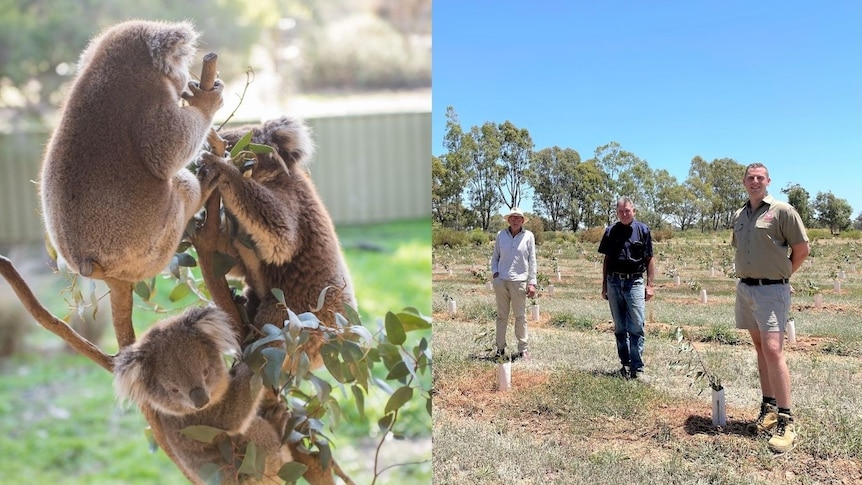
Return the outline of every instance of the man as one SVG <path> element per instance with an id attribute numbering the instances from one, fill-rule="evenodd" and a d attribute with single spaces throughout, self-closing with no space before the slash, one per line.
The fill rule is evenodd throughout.
<path id="1" fill-rule="evenodd" d="M 602 286 L 602 298 L 608 300 L 615 328 L 615 336 L 618 355 L 622 365 L 620 373 L 623 377 L 637 379 L 644 369 L 643 355 L 645 336 L 644 326 L 645 318 L 645 302 L 651 299 L 654 294 L 655 267 L 651 234 L 647 225 L 635 219 L 635 208 L 632 200 L 628 197 L 619 197 L 616 206 L 617 223 L 607 226 L 597 252 L 604 254 Z M 644 284 L 644 272 L 646 272 L 646 284 Z"/>
<path id="2" fill-rule="evenodd" d="M 737 285 L 735 312 L 736 327 L 749 330 L 756 351 L 759 376 L 763 399 L 758 418 L 747 427 L 751 433 L 772 433 L 768 446 L 774 451 L 785 452 L 791 448 L 796 435 L 796 429 L 791 411 L 790 378 L 783 352 L 784 334 L 790 306 L 789 277 L 800 268 L 809 253 L 808 237 L 800 216 L 792 206 L 774 199 L 767 191 L 770 180 L 767 168 L 762 163 L 753 163 L 746 168 L 743 184 L 748 194 L 748 202 L 735 213 L 733 229 L 732 246 L 736 248 L 735 264 L 737 275 L 740 279 Z"/>
<path id="3" fill-rule="evenodd" d="M 515 318 L 515 334 L 517 341 L 517 357 L 529 360 L 527 327 L 526 320 L 526 298 L 536 296 L 537 273 L 534 234 L 522 226 L 527 221 L 519 207 L 513 209 L 504 217 L 509 227 L 498 232 L 490 263 L 497 308 L 496 329 L 496 350 L 497 356 L 505 355 L 507 325 L 510 307 Z"/>

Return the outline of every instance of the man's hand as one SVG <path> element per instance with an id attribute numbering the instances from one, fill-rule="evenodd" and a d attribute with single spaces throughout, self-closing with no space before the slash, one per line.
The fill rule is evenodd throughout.
<path id="1" fill-rule="evenodd" d="M 654 295 L 655 291 L 653 286 L 646 286 L 645 289 L 645 301 L 649 301 Z"/>
<path id="2" fill-rule="evenodd" d="M 532 284 L 529 284 L 527 288 L 527 296 L 531 298 L 533 298 L 536 294 L 536 285 Z"/>

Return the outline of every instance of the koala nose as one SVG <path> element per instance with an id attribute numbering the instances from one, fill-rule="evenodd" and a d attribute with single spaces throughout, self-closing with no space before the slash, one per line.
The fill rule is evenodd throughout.
<path id="1" fill-rule="evenodd" d="M 197 409 L 201 409 L 206 406 L 209 402 L 209 397 L 206 391 L 199 387 L 195 387 L 190 392 L 190 397 Z"/>

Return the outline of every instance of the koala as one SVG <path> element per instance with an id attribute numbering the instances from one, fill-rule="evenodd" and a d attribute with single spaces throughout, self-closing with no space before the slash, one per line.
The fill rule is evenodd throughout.
<path id="1" fill-rule="evenodd" d="M 198 175 L 206 191 L 214 187 L 220 191 L 227 214 L 238 223 L 240 235 L 232 239 L 225 251 L 239 261 L 230 274 L 244 278 L 247 288 L 245 293 L 247 313 L 256 328 L 266 323 L 280 325 L 289 317 L 271 293 L 272 287 L 283 290 L 287 306 L 299 314 L 316 308 L 321 291 L 329 286 L 323 308 L 317 314 L 321 321 L 330 325 L 335 321 L 334 312 L 341 312 L 343 303 L 356 307 L 352 281 L 332 221 L 305 168 L 314 150 L 309 128 L 299 119 L 282 117 L 262 124 L 223 131 L 219 133 L 231 145 L 252 130 L 252 143 L 270 145 L 276 152 L 261 155 L 249 178 L 226 159 L 204 152 Z M 317 367 L 321 362 L 316 355 L 324 342 L 319 332 L 316 339 L 305 349 Z"/>
<path id="2" fill-rule="evenodd" d="M 106 281 L 113 293 L 119 282 L 130 284 L 154 276 L 167 266 L 180 241 L 188 222 L 203 204 L 201 188 L 196 176 L 185 167 L 200 151 L 215 114 L 222 105 L 223 83 L 217 82 L 214 89 L 206 92 L 189 79 L 189 68 L 194 59 L 199 34 L 188 22 L 170 23 L 135 20 L 117 24 L 95 37 L 83 52 L 58 125 L 47 146 L 40 173 L 39 185 L 42 213 L 50 242 L 72 272 Z M 131 291 L 121 293 L 131 299 Z"/>
<path id="3" fill-rule="evenodd" d="M 159 322 L 144 333 L 137 342 L 120 350 L 114 361 L 114 387 L 119 398 L 135 402 L 160 424 L 169 451 L 176 457 L 184 472 L 202 483 L 204 479 L 197 474 L 204 464 L 213 463 L 219 465 L 224 474 L 225 483 L 234 483 L 237 465 L 223 456 L 216 443 L 205 443 L 186 436 L 179 431 L 189 426 L 204 425 L 225 430 L 234 442 L 242 446 L 251 441 L 266 454 L 266 476 L 274 476 L 283 464 L 291 461 L 289 449 L 280 443 L 284 430 L 259 416 L 259 404 L 263 395 L 259 381 L 252 381 L 253 371 L 243 362 L 228 370 L 222 356 L 240 351 L 229 316 L 215 307 L 192 308 L 182 314 Z"/>

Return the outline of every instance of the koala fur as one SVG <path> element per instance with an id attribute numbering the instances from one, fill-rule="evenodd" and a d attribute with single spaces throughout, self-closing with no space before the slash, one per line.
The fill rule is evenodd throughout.
<path id="1" fill-rule="evenodd" d="M 289 450 L 281 445 L 283 430 L 277 431 L 274 425 L 257 415 L 262 394 L 260 384 L 252 385 L 253 371 L 241 362 L 228 371 L 222 355 L 239 352 L 239 345 L 229 318 L 224 312 L 213 307 L 189 309 L 182 314 L 159 322 L 144 333 L 136 343 L 120 350 L 114 361 L 115 389 L 118 396 L 135 402 L 159 422 L 168 447 L 190 479 L 196 477 L 202 465 L 215 462 L 222 468 L 226 484 L 236 480 L 235 465 L 224 458 L 216 444 L 205 443 L 183 435 L 179 430 L 194 425 L 205 425 L 224 430 L 242 445 L 252 441 L 267 456 L 266 475 L 275 475 L 282 464 L 291 461 Z"/>
<path id="2" fill-rule="evenodd" d="M 253 143 L 268 145 L 276 149 L 275 153 L 260 155 L 250 177 L 245 177 L 230 161 L 205 152 L 199 173 L 206 191 L 214 186 L 220 190 L 225 209 L 238 222 L 241 235 L 247 235 L 253 243 L 253 249 L 244 244 L 239 236 L 226 251 L 239 261 L 230 274 L 245 278 L 248 315 L 258 329 L 265 323 L 280 325 L 289 317 L 270 292 L 273 287 L 283 290 L 287 306 L 297 314 L 315 309 L 321 291 L 329 285 L 324 306 L 317 314 L 321 321 L 331 325 L 335 322 L 334 312 L 342 312 L 342 303 L 356 306 L 352 283 L 332 221 L 305 167 L 314 150 L 309 128 L 299 119 L 283 117 L 256 125 L 223 131 L 219 134 L 232 145 L 251 130 Z M 323 343 L 319 338 L 316 343 L 305 349 L 313 357 Z"/>
<path id="3" fill-rule="evenodd" d="M 88 276 L 133 283 L 156 275 L 167 266 L 179 243 L 187 223 L 203 204 L 199 180 L 184 167 L 200 150 L 216 112 L 222 105 L 223 84 L 217 82 L 213 91 L 204 91 L 189 81 L 188 70 L 194 59 L 198 34 L 189 22 L 169 23 L 135 20 L 115 25 L 94 38 L 81 55 L 77 75 L 64 106 L 59 123 L 48 144 L 40 175 L 42 211 L 51 242 L 72 271 Z M 188 106 L 180 106 L 180 98 L 187 100 Z"/>

